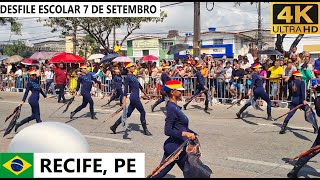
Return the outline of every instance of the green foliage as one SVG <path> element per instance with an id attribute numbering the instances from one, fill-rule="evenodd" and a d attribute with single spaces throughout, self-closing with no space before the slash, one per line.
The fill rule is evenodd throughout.
<path id="1" fill-rule="evenodd" d="M 9 22 L 11 26 L 11 32 L 13 32 L 17 35 L 21 35 L 21 28 L 22 24 L 18 22 L 17 23 L 17 18 L 16 18 L 0 17 L 0 24 L 5 25 L 7 25 Z"/>
<path id="2" fill-rule="evenodd" d="M 83 56 L 85 56 L 84 52 L 81 50 L 79 50 L 78 53 L 78 55 L 84 58 L 86 58 Z"/>
<path id="3" fill-rule="evenodd" d="M 20 55 L 20 56 L 25 53 L 29 50 L 29 48 L 25 43 L 21 41 L 16 41 L 18 42 L 15 42 L 11 45 L 7 45 L 4 49 L 4 54 L 10 56 L 16 55 Z"/>
<path id="4" fill-rule="evenodd" d="M 56 18 L 56 17 L 52 18 L 44 19 L 46 26 L 52 27 L 52 32 L 56 31 L 58 28 L 62 28 L 62 35 L 70 35 L 75 32 L 73 30 L 79 31 L 83 31 L 91 37 L 95 39 L 96 42 L 108 50 L 110 49 L 109 36 L 112 32 L 113 28 L 127 28 L 127 33 L 120 42 L 121 46 L 125 40 L 132 34 L 134 30 L 140 29 L 143 23 L 154 22 L 159 23 L 157 22 L 162 22 L 167 15 L 166 13 L 162 11 L 161 16 L 157 18 L 135 17 L 111 18 L 113 17 L 96 17 L 90 18 L 92 17 L 80 18 L 66 18 L 60 17 Z"/>

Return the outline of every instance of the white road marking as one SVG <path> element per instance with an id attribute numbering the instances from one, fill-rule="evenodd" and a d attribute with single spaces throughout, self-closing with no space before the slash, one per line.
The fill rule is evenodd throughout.
<path id="1" fill-rule="evenodd" d="M 292 165 L 288 165 L 284 164 L 286 162 L 283 162 L 282 166 L 281 164 L 273 163 L 262 161 L 247 159 L 232 157 L 227 157 L 227 160 L 242 162 L 247 163 L 261 165 L 269 166 L 274 167 L 278 167 L 276 166 L 283 168 L 291 170 L 293 167 Z M 315 171 L 310 168 L 305 168 L 302 170 L 307 171 Z M 320 170 L 318 169 L 314 169 L 319 172 Z"/>
<path id="2" fill-rule="evenodd" d="M 146 115 L 157 116 L 165 117 L 165 115 L 161 114 L 151 113 L 147 113 L 146 111 Z M 94 109 L 97 111 L 113 112 L 117 111 L 115 110 L 117 109 L 112 110 L 104 109 Z M 141 114 L 139 112 L 136 112 L 132 114 L 139 115 Z"/>
<path id="3" fill-rule="evenodd" d="M 84 135 L 84 137 L 89 138 L 102 140 L 109 141 L 117 142 L 121 143 L 130 144 L 133 142 L 131 141 L 122 140 L 110 138 L 96 136 Z"/>
<path id="4" fill-rule="evenodd" d="M 1 102 L 7 103 L 20 104 L 22 102 L 20 101 L 21 102 L 8 101 L 0 101 Z"/>

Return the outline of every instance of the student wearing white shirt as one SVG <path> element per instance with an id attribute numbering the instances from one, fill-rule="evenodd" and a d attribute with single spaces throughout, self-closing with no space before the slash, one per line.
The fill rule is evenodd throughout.
<path id="1" fill-rule="evenodd" d="M 56 97 L 56 94 L 54 85 L 53 80 L 54 74 L 52 70 L 48 67 L 47 67 L 45 72 L 45 76 L 46 90 L 45 94 L 47 95 L 49 88 L 50 86 L 52 90 L 53 97 Z"/>

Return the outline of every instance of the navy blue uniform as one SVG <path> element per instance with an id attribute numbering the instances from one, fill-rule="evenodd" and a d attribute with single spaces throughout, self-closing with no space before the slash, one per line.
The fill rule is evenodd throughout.
<path id="1" fill-rule="evenodd" d="M 27 97 L 29 93 L 30 90 L 32 93 L 28 100 L 29 105 L 30 104 L 32 111 L 32 115 L 29 117 L 21 121 L 20 124 L 21 125 L 30 121 L 34 119 L 36 119 L 37 124 L 38 123 L 42 122 L 40 116 L 39 98 L 41 92 L 42 96 L 46 98 L 46 96 L 45 94 L 40 87 L 37 81 L 38 80 L 30 80 L 27 85 L 27 87 L 23 97 L 22 101 L 25 102 Z"/>
<path id="2" fill-rule="evenodd" d="M 165 121 L 165 135 L 169 136 L 169 137 L 165 142 L 163 147 L 164 149 L 164 153 L 163 158 L 161 162 L 162 162 L 180 146 L 187 138 L 182 136 L 182 132 L 188 132 L 196 134 L 191 130 L 188 128 L 189 122 L 188 117 L 181 111 L 181 107 L 170 101 L 167 102 L 166 109 L 167 113 Z M 176 163 L 178 164 L 179 168 L 183 171 L 185 163 L 187 160 L 186 152 L 182 151 L 179 156 L 178 160 L 173 162 L 167 166 L 157 174 L 154 178 L 161 178 L 165 176 L 173 167 Z"/>
<path id="3" fill-rule="evenodd" d="M 266 103 L 267 101 L 267 110 L 268 118 L 271 117 L 271 102 L 269 97 L 265 91 L 263 87 L 263 81 L 261 77 L 257 74 L 256 73 L 252 74 L 252 82 L 250 86 L 251 89 L 253 89 L 253 101 L 255 101 L 259 98 L 262 98 Z M 244 105 L 240 110 L 239 114 L 240 114 L 251 105 L 251 101 L 250 101 Z"/>
<path id="4" fill-rule="evenodd" d="M 135 76 L 131 74 L 128 74 L 125 79 L 124 82 L 124 97 L 127 97 L 129 86 L 131 91 L 130 98 L 130 103 L 128 107 L 127 117 L 130 117 L 135 108 L 136 109 L 140 112 L 140 120 L 142 124 L 142 126 L 144 130 L 144 134 L 149 136 L 153 135 L 148 131 L 146 124 L 146 120 L 145 118 L 146 114 L 142 104 L 140 100 L 139 91 L 139 89 L 144 90 Z M 123 116 L 120 116 L 120 118 L 116 121 L 114 125 L 110 127 L 114 134 L 116 134 L 116 129 L 121 123 L 121 118 Z"/>
<path id="5" fill-rule="evenodd" d="M 91 97 L 91 94 L 90 94 L 92 86 L 93 81 L 97 83 L 97 79 L 92 76 L 92 74 L 85 74 L 87 75 L 82 75 L 78 78 L 77 82 L 77 86 L 76 91 L 79 91 L 80 87 L 80 83 L 82 85 L 81 88 L 81 95 L 83 96 L 83 100 L 82 104 L 78 107 L 76 109 L 74 112 L 74 113 L 78 112 L 87 106 L 88 102 L 90 105 L 90 112 L 92 116 L 94 113 L 94 103 Z"/>
<path id="6" fill-rule="evenodd" d="M 200 71 L 198 71 L 195 74 L 196 79 L 197 77 L 197 82 L 196 89 L 197 87 L 195 94 L 189 99 L 192 99 L 199 94 L 200 94 L 201 91 L 205 90 L 205 79 L 203 75 L 202 75 Z M 204 93 L 206 97 L 205 102 L 205 110 L 209 109 L 208 108 L 209 100 L 208 93 L 206 90 Z M 190 103 L 190 102 L 184 105 L 186 110 L 187 105 Z"/>
<path id="7" fill-rule="evenodd" d="M 161 98 L 156 101 L 154 105 L 152 105 L 152 112 L 154 108 L 161 103 L 165 101 L 166 95 L 164 92 L 161 92 Z M 171 78 L 166 74 L 168 73 L 162 72 L 161 77 L 162 84 L 165 85 L 167 81 L 171 80 Z"/>
<path id="8" fill-rule="evenodd" d="M 116 98 L 120 98 L 120 107 L 122 104 L 122 99 L 123 95 L 122 86 L 122 77 L 119 75 L 117 75 L 113 77 L 114 90 L 116 91 L 116 94 L 113 95 L 109 101 L 108 104 L 112 101 L 116 99 Z"/>
<path id="9" fill-rule="evenodd" d="M 140 113 L 140 120 L 142 124 L 144 124 L 146 123 L 146 119 L 145 118 L 146 114 L 142 104 L 140 100 L 139 89 L 143 90 L 143 88 L 135 76 L 131 74 L 128 74 L 125 79 L 124 82 L 124 94 L 123 96 L 127 97 L 129 86 L 131 91 L 130 98 L 130 103 L 128 107 L 128 111 L 127 116 L 129 118 L 134 110 L 135 109 L 137 109 Z"/>
<path id="10" fill-rule="evenodd" d="M 296 80 L 294 80 L 289 88 L 291 89 L 292 95 L 292 100 L 290 108 L 290 110 L 301 104 L 303 104 L 303 102 L 306 98 L 305 89 L 305 85 L 304 81 Z M 288 123 L 289 121 L 292 117 L 295 114 L 296 110 L 294 111 L 289 113 L 285 119 L 284 123 Z M 305 106 L 301 106 L 302 111 L 303 110 L 305 110 Z"/>

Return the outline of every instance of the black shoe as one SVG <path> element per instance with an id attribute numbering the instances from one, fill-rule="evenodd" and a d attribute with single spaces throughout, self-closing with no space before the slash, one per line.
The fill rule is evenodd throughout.
<path id="1" fill-rule="evenodd" d="M 186 110 L 187 106 L 186 104 L 184 105 L 183 106 L 184 110 Z"/>
<path id="2" fill-rule="evenodd" d="M 66 103 L 69 101 L 65 99 L 61 102 Z"/>
<path id="3" fill-rule="evenodd" d="M 267 120 L 274 121 L 275 121 L 274 117 L 273 119 L 272 116 L 268 116 Z"/>
<path id="4" fill-rule="evenodd" d="M 148 130 L 147 128 L 145 131 L 144 129 L 144 134 L 147 136 L 152 136 L 152 135 Z"/>
<path id="5" fill-rule="evenodd" d="M 15 131 L 16 133 L 19 127 L 20 127 L 20 123 L 16 123 L 15 127 Z"/>
<path id="6" fill-rule="evenodd" d="M 74 111 L 70 113 L 70 119 L 74 119 L 73 118 L 76 113 L 76 111 L 75 113 Z"/>
<path id="7" fill-rule="evenodd" d="M 121 123 L 121 116 L 114 124 L 114 125 L 110 127 L 110 130 L 114 133 L 112 134 L 116 134 L 116 130 L 117 128 Z"/>
<path id="8" fill-rule="evenodd" d="M 239 113 L 240 112 L 236 113 L 237 118 L 240 119 L 241 118 L 241 114 Z"/>
<path id="9" fill-rule="evenodd" d="M 114 133 L 112 134 L 116 134 L 116 127 L 114 125 L 110 127 L 110 130 Z"/>
<path id="10" fill-rule="evenodd" d="M 152 136 L 152 135 L 148 130 L 146 124 L 147 123 L 143 123 L 142 125 L 144 132 L 144 134 L 148 136 Z"/>
<path id="11" fill-rule="evenodd" d="M 286 133 L 286 128 L 288 123 L 284 122 L 279 133 L 279 134 L 283 134 Z"/>
<path id="12" fill-rule="evenodd" d="M 98 119 L 95 115 L 91 115 L 91 119 L 95 120 L 99 120 Z"/>
<path id="13" fill-rule="evenodd" d="M 290 171 L 287 175 L 288 178 L 297 178 L 298 171 L 297 173 L 294 169 Z"/>
<path id="14" fill-rule="evenodd" d="M 207 108 L 205 108 L 204 111 L 205 113 L 210 114 L 210 111 L 209 113 Z"/>
<path id="15" fill-rule="evenodd" d="M 155 108 L 152 104 L 151 106 L 151 111 L 154 112 L 154 108 Z"/>

